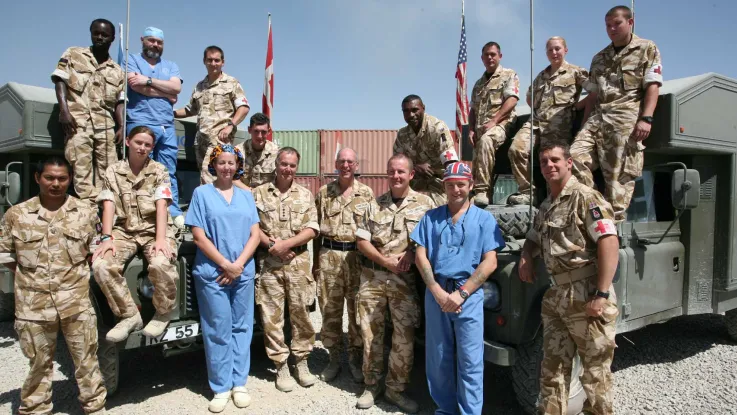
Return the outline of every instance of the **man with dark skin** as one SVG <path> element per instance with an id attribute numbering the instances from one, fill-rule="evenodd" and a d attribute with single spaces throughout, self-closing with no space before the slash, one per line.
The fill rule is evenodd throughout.
<path id="1" fill-rule="evenodd" d="M 59 109 L 59 120 L 65 139 L 65 157 L 73 167 L 74 173 L 73 182 L 75 190 L 80 199 L 92 202 L 100 192 L 102 183 L 100 176 L 109 165 L 118 160 L 115 145 L 122 142 L 123 107 L 125 82 L 123 70 L 110 58 L 109 49 L 115 38 L 115 27 L 109 20 L 97 19 L 90 24 L 91 47 L 70 47 L 65 51 L 51 76 L 54 83 Z M 117 122 L 118 131 L 114 131 Z"/>

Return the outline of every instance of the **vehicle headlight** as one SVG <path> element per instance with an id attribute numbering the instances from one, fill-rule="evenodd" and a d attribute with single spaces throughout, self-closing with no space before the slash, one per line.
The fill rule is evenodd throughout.
<path id="1" fill-rule="evenodd" d="M 139 292 L 142 296 L 149 299 L 153 299 L 154 287 L 147 275 L 147 277 L 139 278 L 138 282 L 138 286 Z"/>
<path id="2" fill-rule="evenodd" d="M 501 295 L 499 286 L 497 282 L 493 281 L 485 281 L 482 286 L 484 297 L 484 308 L 488 310 L 498 310 L 500 307 L 501 299 Z"/>

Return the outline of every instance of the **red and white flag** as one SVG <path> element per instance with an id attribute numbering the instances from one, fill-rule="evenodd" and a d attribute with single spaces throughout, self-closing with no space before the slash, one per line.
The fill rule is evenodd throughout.
<path id="1" fill-rule="evenodd" d="M 265 68 L 265 78 L 263 95 L 262 100 L 262 111 L 271 121 L 271 126 L 273 130 L 273 124 L 272 114 L 274 98 L 274 82 L 273 59 L 272 37 L 271 20 L 270 13 L 269 16 L 267 49 Z M 267 139 L 272 142 L 272 134 L 270 131 Z"/>
<path id="2" fill-rule="evenodd" d="M 457 142 L 461 142 L 461 137 L 469 133 L 463 129 L 468 130 L 469 102 L 468 104 L 467 91 L 466 71 L 467 55 L 465 25 L 465 18 L 462 11 L 462 22 L 460 44 L 456 72 L 455 77 L 457 81 L 456 102 L 456 136 Z"/>

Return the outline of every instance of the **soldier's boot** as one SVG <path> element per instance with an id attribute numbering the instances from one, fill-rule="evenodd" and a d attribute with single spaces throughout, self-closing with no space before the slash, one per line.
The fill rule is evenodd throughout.
<path id="1" fill-rule="evenodd" d="M 362 370 L 361 355 L 357 353 L 352 353 L 349 358 L 349 368 L 354 382 L 359 383 L 364 383 L 364 376 Z"/>
<path id="2" fill-rule="evenodd" d="M 507 198 L 507 203 L 511 205 L 530 205 L 530 198 L 529 193 L 525 192 L 526 193 L 515 193 L 511 195 Z M 537 205 L 537 199 L 533 194 L 532 203 L 533 205 Z"/>
<path id="3" fill-rule="evenodd" d="M 474 203 L 479 206 L 486 206 L 490 204 L 490 200 L 488 196 L 487 192 L 483 191 L 476 194 L 475 193 L 474 199 Z"/>
<path id="4" fill-rule="evenodd" d="M 249 395 L 245 386 L 240 386 L 232 388 L 232 398 L 235 406 L 239 408 L 245 408 L 251 405 L 251 396 Z"/>
<path id="5" fill-rule="evenodd" d="M 417 402 L 407 397 L 405 393 L 391 390 L 387 389 L 384 395 L 385 399 L 390 403 L 396 406 L 404 412 L 412 414 L 416 413 L 419 409 Z"/>
<path id="6" fill-rule="evenodd" d="M 297 362 L 295 369 L 295 373 L 298 383 L 303 387 L 307 387 L 311 386 L 317 382 L 317 377 L 312 374 L 309 370 L 306 357 Z"/>
<path id="7" fill-rule="evenodd" d="M 161 314 L 156 312 L 152 319 L 148 323 L 143 330 L 143 334 L 148 337 L 157 337 L 161 335 L 165 330 L 169 323 L 170 319 L 169 313 L 165 314 Z"/>
<path id="8" fill-rule="evenodd" d="M 367 409 L 371 408 L 374 404 L 377 397 L 381 394 L 382 390 L 381 385 L 378 383 L 373 385 L 367 385 L 363 393 L 357 401 L 356 406 L 359 409 Z"/>
<path id="9" fill-rule="evenodd" d="M 281 364 L 277 364 L 277 371 L 275 383 L 276 388 L 280 391 L 285 392 L 289 392 L 293 390 L 296 385 L 295 381 L 291 376 L 287 362 Z"/>
<path id="10" fill-rule="evenodd" d="M 329 356 L 330 360 L 328 366 L 323 370 L 319 376 L 321 380 L 325 382 L 329 382 L 333 380 L 337 377 L 341 370 L 340 358 L 340 354 L 337 350 L 336 352 L 331 351 Z"/>
<path id="11" fill-rule="evenodd" d="M 214 395 L 213 399 L 209 402 L 208 409 L 210 412 L 217 413 L 222 412 L 226 408 L 227 404 L 230 399 L 230 391 L 219 393 Z"/>
<path id="12" fill-rule="evenodd" d="M 123 319 L 116 324 L 112 329 L 107 332 L 106 337 L 107 341 L 116 343 L 125 340 L 132 331 L 139 330 L 143 327 L 142 317 L 138 311 L 135 315 Z"/>
<path id="13" fill-rule="evenodd" d="M 175 227 L 181 230 L 183 230 L 185 227 L 185 220 L 184 215 L 179 215 L 173 219 L 173 223 Z"/>

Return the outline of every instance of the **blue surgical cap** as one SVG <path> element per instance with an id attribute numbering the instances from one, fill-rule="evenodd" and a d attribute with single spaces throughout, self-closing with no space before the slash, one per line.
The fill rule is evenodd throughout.
<path id="1" fill-rule="evenodd" d="M 155 27 L 148 27 L 144 30 L 143 37 L 154 37 L 159 39 L 164 40 L 164 35 L 163 31 Z"/>

